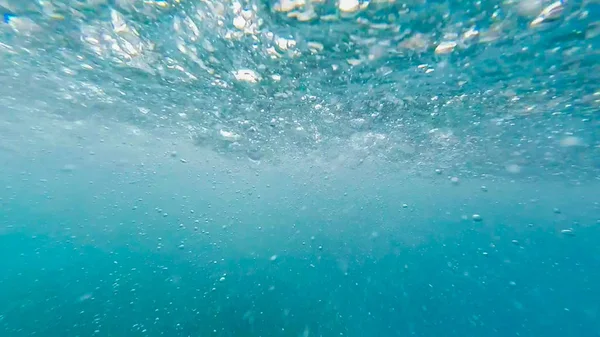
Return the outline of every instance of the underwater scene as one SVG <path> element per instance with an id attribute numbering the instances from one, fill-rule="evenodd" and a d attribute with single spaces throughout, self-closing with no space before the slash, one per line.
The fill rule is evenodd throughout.
<path id="1" fill-rule="evenodd" d="M 407 337 L 600 337 L 600 2 L 593 0 L 0 0 L 0 337 Z"/>

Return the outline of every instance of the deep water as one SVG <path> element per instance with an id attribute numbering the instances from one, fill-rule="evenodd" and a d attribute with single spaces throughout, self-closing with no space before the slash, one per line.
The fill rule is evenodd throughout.
<path id="1" fill-rule="evenodd" d="M 526 249 L 499 241 L 492 255 L 481 256 L 478 243 L 489 245 L 489 236 L 478 233 L 468 233 L 451 242 L 430 242 L 417 248 L 391 243 L 392 253 L 376 259 L 356 247 L 345 245 L 330 246 L 321 250 L 286 251 L 273 263 L 251 256 L 228 256 L 216 266 L 206 260 L 218 249 L 199 248 L 192 261 L 182 261 L 181 256 L 137 251 L 122 245 L 109 251 L 44 236 L 34 238 L 19 234 L 6 235 L 1 238 L 4 276 L 2 280 L 2 294 L 3 334 L 11 336 L 43 335 L 48 336 L 162 336 L 298 336 L 309 330 L 311 335 L 377 336 L 434 335 L 456 336 L 467 335 L 505 336 L 566 335 L 596 336 L 598 332 L 596 314 L 598 291 L 598 257 L 582 255 L 581 250 L 597 250 L 591 241 L 581 245 L 542 233 L 528 234 Z M 340 250 L 348 260 L 347 275 L 338 267 Z M 215 282 L 215 272 L 226 271 L 225 281 Z"/>
<path id="2" fill-rule="evenodd" d="M 2 201 L 0 248 L 0 326 L 3 336 L 463 336 L 599 336 L 600 258 L 597 184 L 581 184 L 552 181 L 521 181 L 512 178 L 465 178 L 455 185 L 443 174 L 415 176 L 400 172 L 377 172 L 369 163 L 354 169 L 306 167 L 290 161 L 289 166 L 265 167 L 208 155 L 184 163 L 167 153 L 141 165 L 134 156 L 103 143 L 90 144 L 68 151 L 27 152 L 34 157 L 18 159 L 3 155 Z M 190 157 L 185 146 L 175 146 L 180 157 Z M 477 212 L 482 221 L 470 219 Z"/>

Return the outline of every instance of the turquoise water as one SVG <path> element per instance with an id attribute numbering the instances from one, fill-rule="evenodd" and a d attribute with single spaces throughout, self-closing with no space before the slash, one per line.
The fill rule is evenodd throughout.
<path id="1" fill-rule="evenodd" d="M 597 185 L 566 185 L 560 182 L 527 183 L 502 179 L 485 179 L 486 190 L 481 190 L 481 179 L 470 179 L 455 186 L 442 176 L 428 178 L 398 177 L 397 173 L 366 175 L 363 171 L 338 169 L 333 177 L 321 169 L 293 168 L 286 169 L 237 167 L 235 162 L 213 158 L 214 167 L 190 165 L 169 157 L 141 168 L 134 163 L 97 163 L 99 153 L 92 159 L 75 150 L 66 157 L 86 158 L 71 170 L 61 170 L 53 153 L 3 164 L 20 170 L 3 174 L 1 258 L 1 326 L 5 336 L 126 336 L 276 336 L 501 335 L 571 335 L 594 336 L 600 332 L 597 318 L 599 267 Z M 483 221 L 473 222 L 471 214 L 479 213 Z M 47 164 L 44 168 L 30 163 L 40 160 Z"/>
<path id="2" fill-rule="evenodd" d="M 66 0 L 38 1 L 0 0 L 0 59 L 0 336 L 187 337 L 218 336 L 370 337 L 387 336 L 600 336 L 600 87 L 600 7 L 593 1 L 551 2 L 537 0 L 460 2 L 452 1 L 208 1 Z"/>

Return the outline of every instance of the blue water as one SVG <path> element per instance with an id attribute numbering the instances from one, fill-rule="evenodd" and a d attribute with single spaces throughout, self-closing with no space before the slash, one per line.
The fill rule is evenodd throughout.
<path id="1" fill-rule="evenodd" d="M 600 336 L 600 54 L 600 7 L 593 1 L 318 1 L 270 1 L 0 0 L 0 83 L 0 337 L 171 337 L 233 336 L 237 337 L 540 336 Z"/>
<path id="2" fill-rule="evenodd" d="M 317 168 L 282 170 L 225 166 L 226 161 L 214 159 L 223 169 L 190 166 L 168 156 L 155 167 L 104 163 L 100 168 L 81 162 L 71 171 L 51 167 L 56 158 L 40 155 L 49 167 L 5 174 L 2 207 L 3 232 L 1 238 L 2 327 L 4 336 L 54 335 L 75 336 L 160 336 L 303 336 L 474 335 L 569 335 L 596 336 L 600 331 L 597 318 L 599 269 L 597 186 L 580 186 L 551 182 L 527 183 L 487 179 L 485 192 L 475 179 L 453 186 L 445 177 L 392 179 L 393 175 L 365 176 L 363 171 L 338 169 L 330 178 Z M 469 219 L 473 212 L 482 215 L 480 223 Z M 572 227 L 574 235 L 560 232 Z"/>

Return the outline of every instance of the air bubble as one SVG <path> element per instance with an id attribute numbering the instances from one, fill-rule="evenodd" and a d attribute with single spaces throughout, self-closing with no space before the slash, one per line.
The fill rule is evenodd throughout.
<path id="1" fill-rule="evenodd" d="M 573 230 L 574 229 L 568 228 L 570 229 L 565 229 L 561 230 L 561 234 L 565 235 L 566 236 L 575 236 L 575 234 Z"/>

